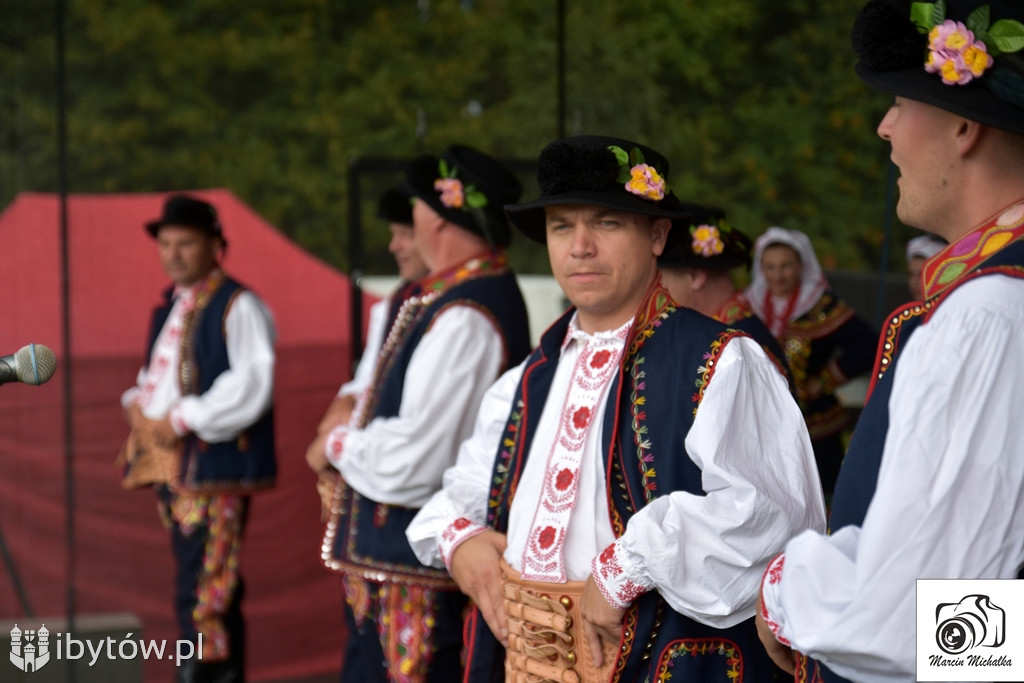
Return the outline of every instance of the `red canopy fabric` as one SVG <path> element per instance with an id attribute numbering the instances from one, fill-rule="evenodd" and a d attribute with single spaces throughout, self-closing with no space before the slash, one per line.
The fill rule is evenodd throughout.
<path id="1" fill-rule="evenodd" d="M 77 614 L 132 612 L 142 618 L 145 638 L 174 640 L 171 557 L 168 538 L 157 517 L 152 491 L 123 491 L 112 462 L 127 432 L 118 398 L 132 384 L 142 360 L 149 315 L 167 281 L 158 262 L 154 243 L 141 226 L 160 214 L 165 194 L 74 195 L 69 198 L 70 360 L 62 346 L 59 204 L 55 194 L 21 194 L 0 216 L 0 241 L 7 255 L 0 269 L 0 356 L 31 342 L 48 345 L 58 356 L 58 371 L 46 385 L 34 387 L 17 384 L 0 385 L 0 526 L 36 617 L 26 617 L 5 566 L 0 565 L 0 619 L 16 619 L 34 629 L 45 616 L 64 616 L 69 575 L 65 515 L 63 386 L 71 369 L 75 540 L 73 555 Z M 318 558 L 322 530 L 313 478 L 302 457 L 328 401 L 350 373 L 349 279 L 291 243 L 228 190 L 216 189 L 192 192 L 218 207 L 229 246 L 223 267 L 261 296 L 272 310 L 278 332 L 275 394 L 279 486 L 254 498 L 241 564 L 247 582 L 244 609 L 248 622 L 248 672 L 253 680 L 290 679 L 338 670 L 344 636 L 339 578 L 323 569 Z M 150 660 L 145 665 L 147 680 L 170 680 L 173 662 Z"/>

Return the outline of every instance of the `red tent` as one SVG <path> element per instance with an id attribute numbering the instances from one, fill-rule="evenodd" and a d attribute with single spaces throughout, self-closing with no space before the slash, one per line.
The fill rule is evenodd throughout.
<path id="1" fill-rule="evenodd" d="M 71 363 L 62 346 L 59 204 L 55 194 L 21 194 L 0 216 L 0 240 L 7 255 L 0 269 L 0 355 L 12 353 L 30 341 L 50 346 L 58 356 L 58 373 L 43 387 L 8 384 L 0 387 L 0 524 L 36 618 L 64 615 L 68 582 L 64 486 L 63 384 L 70 365 L 73 397 L 74 569 L 77 614 L 133 612 L 142 619 L 145 638 L 174 640 L 170 543 L 157 517 L 152 492 L 122 490 L 112 461 L 126 433 L 118 395 L 132 384 L 142 359 L 149 316 L 167 282 L 142 223 L 160 215 L 164 194 L 76 195 L 69 198 L 68 236 Z M 350 375 L 349 279 L 291 243 L 228 190 L 194 192 L 218 207 L 229 245 L 224 268 L 259 294 L 273 311 L 278 332 L 275 396 L 280 484 L 272 491 L 255 497 L 242 558 L 248 623 L 248 670 L 253 680 L 289 679 L 338 669 L 343 636 L 340 581 L 318 563 L 321 527 L 313 477 L 302 459 L 318 420 L 338 385 Z M 0 564 L 0 619 L 27 619 L 5 567 Z M 168 680 L 172 663 L 150 660 L 145 664 L 148 680 Z"/>

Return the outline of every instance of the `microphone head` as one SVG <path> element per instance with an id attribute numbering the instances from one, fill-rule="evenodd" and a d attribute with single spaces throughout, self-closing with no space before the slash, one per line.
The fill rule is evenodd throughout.
<path id="1" fill-rule="evenodd" d="M 19 381 L 26 384 L 37 385 L 44 383 L 52 377 L 56 369 L 56 357 L 53 351 L 46 346 L 39 344 L 29 344 L 18 350 L 15 354 L 15 370 Z"/>

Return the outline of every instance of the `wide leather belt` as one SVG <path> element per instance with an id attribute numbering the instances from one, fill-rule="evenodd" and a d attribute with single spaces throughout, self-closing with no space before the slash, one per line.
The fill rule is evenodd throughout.
<path id="1" fill-rule="evenodd" d="M 501 567 L 504 580 L 503 590 L 504 606 L 509 632 L 505 663 L 506 683 L 598 683 L 609 680 L 614 669 L 617 657 L 617 645 L 602 641 L 603 665 L 599 669 L 593 665 L 592 650 L 583 634 L 580 602 L 585 582 L 571 582 L 555 584 L 530 581 L 521 578 L 520 574 L 503 561 Z"/>

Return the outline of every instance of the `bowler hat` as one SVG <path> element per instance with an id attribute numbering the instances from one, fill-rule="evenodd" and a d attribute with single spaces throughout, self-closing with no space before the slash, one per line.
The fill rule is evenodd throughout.
<path id="1" fill-rule="evenodd" d="M 1024 24 L 1024 3 L 1019 0 L 938 0 L 932 3 L 903 0 L 870 0 L 862 9 L 854 25 L 851 42 L 858 59 L 855 71 L 863 81 L 880 91 L 933 105 L 977 122 L 1024 135 Z"/>
<path id="2" fill-rule="evenodd" d="M 531 202 L 506 206 L 506 212 L 513 224 L 528 237 L 540 243 L 546 243 L 546 206 L 577 204 L 597 206 L 650 216 L 685 220 L 687 215 L 667 186 L 669 163 L 665 157 L 649 147 L 624 139 L 601 136 L 575 136 L 550 143 L 540 153 L 537 176 L 542 195 Z"/>
<path id="3" fill-rule="evenodd" d="M 412 213 L 412 197 L 407 193 L 395 188 L 391 188 L 385 191 L 378 202 L 377 217 L 389 223 L 396 223 L 409 225 L 413 224 Z"/>
<path id="4" fill-rule="evenodd" d="M 169 225 L 192 227 L 223 238 L 221 225 L 216 210 L 211 204 L 187 195 L 177 194 L 168 197 L 165 202 L 162 215 L 157 219 L 147 222 L 145 228 L 150 235 L 155 238 L 160 228 Z"/>
<path id="5" fill-rule="evenodd" d="M 507 247 L 511 239 L 511 231 L 503 211 L 504 205 L 518 200 L 523 189 L 517 177 L 503 165 L 488 154 L 464 145 L 453 145 L 444 151 L 440 157 L 427 155 L 414 160 L 408 168 L 403 189 L 413 196 L 425 202 L 444 219 L 482 237 L 495 247 Z"/>
<path id="6" fill-rule="evenodd" d="M 672 246 L 666 249 L 658 259 L 659 266 L 696 268 L 711 270 L 729 270 L 740 266 L 749 267 L 751 260 L 752 241 L 743 233 L 728 224 L 723 209 L 700 206 L 696 204 L 682 204 L 681 206 L 690 214 L 688 231 L 679 231 L 682 233 Z"/>

